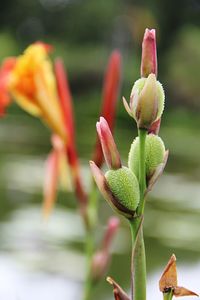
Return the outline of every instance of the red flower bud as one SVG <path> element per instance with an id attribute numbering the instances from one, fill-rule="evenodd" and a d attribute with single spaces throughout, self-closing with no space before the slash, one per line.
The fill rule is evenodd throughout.
<path id="1" fill-rule="evenodd" d="M 107 164 L 109 168 L 113 169 L 117 169 L 121 168 L 121 163 L 120 156 L 115 143 L 111 132 L 108 125 L 107 121 L 102 117 L 100 117 L 100 121 L 96 123 L 97 131 L 98 135 L 100 140 L 104 156 Z"/>
<path id="2" fill-rule="evenodd" d="M 111 257 L 110 250 L 111 252 L 111 245 L 114 237 L 115 237 L 117 230 L 119 227 L 119 219 L 115 217 L 111 217 L 108 222 L 106 231 L 102 242 L 101 249 L 95 253 L 95 254 L 92 261 L 92 276 L 94 280 L 98 280 L 102 278 L 102 277 L 105 273 L 108 267 Z"/>
<path id="3" fill-rule="evenodd" d="M 155 29 L 150 29 L 152 30 L 146 29 L 145 32 L 143 39 L 142 48 L 141 70 L 141 77 L 148 77 L 148 75 L 152 73 L 156 75 L 157 78 L 157 59 L 156 40 L 156 36 Z"/>

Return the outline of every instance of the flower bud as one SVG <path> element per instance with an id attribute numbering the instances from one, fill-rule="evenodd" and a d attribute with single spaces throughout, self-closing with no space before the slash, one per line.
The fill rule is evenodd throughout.
<path id="1" fill-rule="evenodd" d="M 132 89 L 130 99 L 130 110 L 133 117 L 137 121 L 138 128 L 143 129 L 149 129 L 154 122 L 158 120 L 161 116 L 163 112 L 164 108 L 164 101 L 165 97 L 163 88 L 159 81 L 156 80 L 155 74 L 151 74 L 146 78 L 142 78 L 136 81 Z"/>
<path id="2" fill-rule="evenodd" d="M 154 173 L 159 164 L 163 163 L 163 162 L 165 155 L 165 147 L 163 142 L 161 138 L 153 134 L 149 134 L 146 138 L 145 145 L 145 157 L 146 175 L 147 179 L 150 179 Z M 139 137 L 136 137 L 133 142 L 129 153 L 128 165 L 129 167 L 136 176 L 138 179 L 139 177 Z"/>
<path id="3" fill-rule="evenodd" d="M 114 140 L 110 129 L 108 124 L 106 120 L 102 117 L 100 117 L 100 121 L 96 124 L 97 131 L 102 148 L 105 160 L 109 168 L 113 169 L 117 169 L 121 167 L 121 163 L 120 156 L 118 151 Z"/>
<path id="4" fill-rule="evenodd" d="M 108 221 L 107 227 L 102 241 L 101 243 L 101 247 L 94 255 L 92 259 L 92 264 L 91 271 L 93 280 L 98 280 L 102 278 L 105 274 L 108 268 L 110 260 L 111 260 L 111 248 L 113 240 L 116 234 L 119 227 L 119 219 L 116 217 L 111 217 Z"/>
<path id="5" fill-rule="evenodd" d="M 105 177 L 107 181 L 108 185 L 110 189 L 113 194 L 123 206 L 132 211 L 135 211 L 138 205 L 139 201 L 139 186 L 138 181 L 136 177 L 132 171 L 125 167 L 123 167 L 117 170 L 110 170 L 106 172 Z"/>
<path id="6" fill-rule="evenodd" d="M 149 77 L 147 76 L 151 73 L 154 73 L 157 77 L 157 59 L 156 40 L 156 36 L 155 29 L 150 29 L 152 30 L 146 29 L 145 32 L 143 39 L 142 46 L 142 50 L 141 69 L 141 76 L 144 77 Z"/>
<path id="7" fill-rule="evenodd" d="M 106 177 L 105 177 L 103 173 L 93 161 L 90 161 L 90 165 L 92 174 L 97 185 L 102 195 L 114 211 L 128 218 L 132 218 L 135 214 L 135 210 L 139 201 L 139 185 L 137 180 L 134 174 L 128 169 L 123 167 L 117 170 L 112 170 L 108 171 Z"/>

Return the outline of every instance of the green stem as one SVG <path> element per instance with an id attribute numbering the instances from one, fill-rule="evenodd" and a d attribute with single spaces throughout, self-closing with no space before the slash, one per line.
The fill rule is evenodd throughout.
<path id="1" fill-rule="evenodd" d="M 92 260 L 94 248 L 93 234 L 94 233 L 90 230 L 87 231 L 86 242 L 86 249 L 87 269 L 85 285 L 84 290 L 84 300 L 89 300 L 90 298 L 92 287 L 92 276 L 91 272 Z"/>
<path id="2" fill-rule="evenodd" d="M 146 177 L 145 158 L 145 143 L 146 139 L 147 131 L 143 129 L 139 129 L 138 131 L 139 139 L 139 147 L 140 153 L 139 166 L 139 177 L 140 195 L 140 202 L 138 207 L 137 212 L 138 215 L 142 215 L 144 211 L 144 203 L 145 205 L 144 195 L 146 188 Z"/>
<path id="3" fill-rule="evenodd" d="M 147 131 L 143 129 L 138 129 L 139 141 L 139 154 L 140 152 L 139 161 L 139 176 L 140 198 L 140 202 L 137 211 L 137 218 L 130 220 L 131 233 L 132 237 L 132 247 L 131 270 L 131 286 L 132 294 L 131 299 L 138 300 L 146 300 L 146 263 L 145 248 L 143 234 L 142 218 L 143 218 L 145 200 L 144 202 L 144 195 L 146 188 L 146 179 L 145 156 L 145 143 Z"/>
<path id="4" fill-rule="evenodd" d="M 146 298 L 146 264 L 145 249 L 143 236 L 142 219 L 140 218 L 136 218 L 132 220 L 130 220 L 130 224 L 132 239 L 132 245 L 131 266 L 131 299 L 138 300 L 145 300 Z"/>
<path id="5" fill-rule="evenodd" d="M 172 300 L 173 297 L 173 293 L 172 288 L 170 292 L 163 293 L 163 300 Z"/>
<path id="6" fill-rule="evenodd" d="M 93 254 L 94 252 L 94 229 L 96 225 L 97 221 L 97 215 L 98 195 L 96 187 L 93 180 L 92 183 L 90 195 L 88 203 L 88 207 L 87 211 L 88 215 L 88 219 L 89 223 L 87 228 L 86 229 L 86 241 L 85 248 L 87 264 L 87 270 L 85 284 L 84 291 L 84 295 L 83 299 L 86 300 L 90 300 L 93 283 L 92 275 L 91 271 Z"/>

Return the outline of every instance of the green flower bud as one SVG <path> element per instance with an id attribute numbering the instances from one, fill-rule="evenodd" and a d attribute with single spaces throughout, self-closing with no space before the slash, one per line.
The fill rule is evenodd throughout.
<path id="1" fill-rule="evenodd" d="M 137 123 L 139 128 L 144 128 L 148 129 L 152 123 L 160 119 L 164 109 L 164 104 L 165 96 L 163 88 L 160 82 L 156 80 L 155 75 L 151 74 L 146 78 L 141 78 L 135 82 L 132 89 L 130 99 L 130 109 L 133 116 Z"/>
<path id="2" fill-rule="evenodd" d="M 165 147 L 163 142 L 161 138 L 156 135 L 152 134 L 150 134 L 146 136 L 145 147 L 145 155 L 146 175 L 147 179 L 148 179 L 152 176 L 159 164 L 163 162 L 165 154 Z M 139 179 L 139 137 L 136 137 L 133 142 L 130 149 L 128 161 L 128 165 L 129 167 Z"/>
<path id="3" fill-rule="evenodd" d="M 132 211 L 135 211 L 139 203 L 139 199 L 140 195 L 139 190 L 139 184 L 135 174 L 133 174 L 131 170 L 125 167 L 123 167 L 117 170 L 110 170 L 106 172 L 105 177 L 108 185 L 111 191 L 116 198 L 123 206 Z"/>

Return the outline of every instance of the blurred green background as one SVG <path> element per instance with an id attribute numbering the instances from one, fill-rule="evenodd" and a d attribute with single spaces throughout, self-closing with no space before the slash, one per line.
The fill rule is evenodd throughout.
<path id="1" fill-rule="evenodd" d="M 118 146 L 125 164 L 130 145 L 136 134 L 135 125 L 125 112 L 121 100 L 122 94 L 128 99 L 132 85 L 139 76 L 142 37 L 146 27 L 157 29 L 159 77 L 166 91 L 166 107 L 162 122 L 160 134 L 170 152 L 170 156 L 165 173 L 150 196 L 146 208 L 145 233 L 149 284 L 148 288 L 149 298 L 160 297 L 157 284 L 164 265 L 173 252 L 177 254 L 180 273 L 180 283 L 200 293 L 198 280 L 200 269 L 200 105 L 200 4 L 198 0 L 179 0 L 175 1 L 163 0 L 142 1 L 114 0 L 105 1 L 83 0 L 24 0 L 8 1 L 2 0 L 0 4 L 0 59 L 10 56 L 20 54 L 27 45 L 37 40 L 48 42 L 54 46 L 53 57 L 60 56 L 64 59 L 73 96 L 77 134 L 77 144 L 83 168 L 83 175 L 87 185 L 90 180 L 88 165 L 95 140 L 95 124 L 99 115 L 104 72 L 111 51 L 117 48 L 121 51 L 123 62 L 122 88 L 119 97 L 115 135 Z M 47 300 L 81 299 L 82 282 L 84 278 L 84 259 L 83 254 L 84 234 L 81 222 L 76 212 L 76 203 L 73 194 L 60 190 L 56 207 L 48 223 L 43 223 L 41 215 L 42 187 L 44 171 L 44 161 L 50 149 L 50 132 L 37 119 L 32 118 L 13 103 L 4 118 L 0 120 L 0 273 L 2 279 L 0 283 L 0 297 L 7 300 L 18 299 L 22 300 L 27 299 Z M 113 259 L 109 273 L 127 289 L 129 288 L 130 239 L 127 225 L 122 219 L 122 225 L 113 247 Z M 99 215 L 101 223 L 98 229 L 97 242 L 101 239 L 107 218 L 113 213 L 101 198 Z M 93 294 L 94 299 L 112 299 L 111 289 L 103 279 Z"/>

